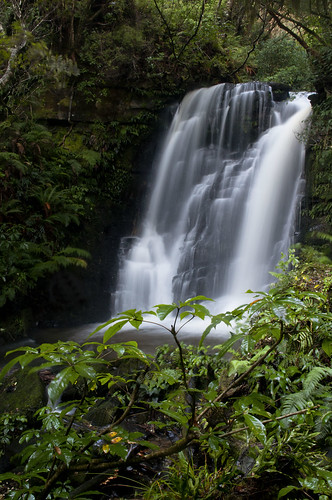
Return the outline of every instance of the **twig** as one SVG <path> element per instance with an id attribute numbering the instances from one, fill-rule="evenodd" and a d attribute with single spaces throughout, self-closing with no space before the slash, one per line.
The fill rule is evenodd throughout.
<path id="1" fill-rule="evenodd" d="M 236 70 L 231 73 L 231 76 L 235 75 L 238 72 L 244 67 L 248 60 L 252 52 L 255 50 L 256 46 L 257 43 L 265 31 L 265 27 L 267 14 L 265 12 L 265 16 L 263 20 L 263 24 L 261 29 L 259 33 L 255 39 L 252 44 L 252 48 L 247 52 L 247 55 L 244 61 Z"/>
<path id="2" fill-rule="evenodd" d="M 226 394 L 234 387 L 238 385 L 244 379 L 258 366 L 263 362 L 266 358 L 277 346 L 281 341 L 283 337 L 284 333 L 284 328 L 283 323 L 280 319 L 280 336 L 279 338 L 264 355 L 263 355 L 254 363 L 250 367 L 248 370 L 232 382 L 221 394 L 217 396 L 213 402 L 214 403 L 221 401 Z M 198 421 L 208 412 L 210 408 L 207 408 L 201 412 L 198 416 Z"/>
<path id="3" fill-rule="evenodd" d="M 54 482 L 58 480 L 61 475 L 67 471 L 69 467 L 63 462 L 54 473 L 51 477 L 48 477 L 43 490 L 37 498 L 40 500 L 45 500 Z M 111 429 L 118 425 L 125 419 L 133 405 L 135 401 L 140 385 L 137 381 L 129 403 L 125 410 L 119 419 L 98 434 L 97 433 L 97 437 L 101 437 L 111 431 Z M 95 439 L 91 439 L 86 445 L 79 450 L 78 456 L 80 456 L 90 447 L 95 443 Z M 90 463 L 86 466 L 90 467 Z"/>
<path id="4" fill-rule="evenodd" d="M 317 405 L 312 407 L 301 410 L 284 415 L 274 418 L 264 420 L 260 423 L 265 424 L 282 420 L 293 416 L 303 414 L 311 410 L 312 410 L 316 409 L 320 407 L 320 405 Z M 219 438 L 223 438 L 242 432 L 249 429 L 248 425 L 244 427 L 240 428 L 230 431 L 219 436 Z"/>

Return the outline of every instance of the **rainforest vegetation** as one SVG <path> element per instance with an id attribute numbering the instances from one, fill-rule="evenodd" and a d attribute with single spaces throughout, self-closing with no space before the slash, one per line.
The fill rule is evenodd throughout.
<path id="1" fill-rule="evenodd" d="M 18 454 L 10 465 L 1 466 L 0 498 L 138 498 L 252 498 L 329 499 L 332 488 L 332 477 L 328 452 L 331 448 L 331 244 L 332 7 L 330 0 L 173 0 L 0 0 L 0 334 L 2 343 L 24 338 L 34 324 L 84 322 L 89 311 L 89 320 L 101 321 L 97 292 L 104 286 L 99 269 L 104 256 L 99 250 L 101 239 L 118 240 L 124 225 L 133 223 L 137 200 L 145 194 L 140 160 L 158 126 L 160 113 L 191 89 L 223 82 L 236 83 L 257 80 L 277 83 L 281 89 L 313 91 L 311 125 L 305 135 L 308 150 L 306 203 L 303 207 L 302 245 L 282 261 L 277 283 L 268 293 L 260 293 L 239 309 L 212 316 L 198 297 L 176 304 L 158 305 L 149 312 L 151 322 L 164 321 L 175 349 L 162 348 L 154 359 L 139 350 L 134 343 L 106 344 L 127 323 L 139 329 L 147 318 L 134 309 L 108 321 L 102 338 L 99 330 L 82 346 L 70 341 L 21 349 L 2 371 L 1 397 L 17 393 L 21 374 L 32 378 L 31 386 L 48 385 L 49 399 L 25 405 L 14 400 L 2 408 L 0 453 L 6 463 L 13 447 Z M 209 329 L 202 326 L 202 341 L 198 348 L 183 346 L 178 340 L 179 322 L 194 319 L 211 321 Z M 233 331 L 229 342 L 211 351 L 207 351 L 210 330 L 223 323 Z M 64 304 L 63 279 L 70 279 L 80 291 L 76 303 Z M 98 401 L 98 417 L 91 414 Z M 14 365 L 21 369 L 12 373 Z"/>

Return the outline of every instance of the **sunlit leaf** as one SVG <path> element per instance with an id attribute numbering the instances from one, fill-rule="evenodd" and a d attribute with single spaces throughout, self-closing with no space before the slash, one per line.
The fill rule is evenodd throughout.
<path id="1" fill-rule="evenodd" d="M 48 394 L 50 399 L 54 404 L 58 401 L 63 392 L 67 387 L 70 383 L 74 383 L 77 379 L 79 375 L 74 369 L 73 367 L 67 367 L 59 373 L 56 376 L 54 380 L 52 380 L 48 387 Z"/>
<path id="2" fill-rule="evenodd" d="M 166 304 L 160 304 L 156 306 L 156 311 L 157 315 L 160 320 L 164 320 L 168 315 L 176 309 L 177 309 L 177 305 L 175 304 L 170 304 L 172 305 Z"/>
<path id="3" fill-rule="evenodd" d="M 105 343 L 111 338 L 119 331 L 123 328 L 123 326 L 127 324 L 128 322 L 127 318 L 126 320 L 120 321 L 116 323 L 109 328 L 107 330 L 104 335 L 103 340 L 104 344 Z"/>
<path id="4" fill-rule="evenodd" d="M 250 430 L 252 431 L 255 436 L 262 444 L 266 444 L 266 430 L 264 424 L 258 419 L 252 415 L 248 413 L 247 412 L 244 416 L 245 421 Z"/>

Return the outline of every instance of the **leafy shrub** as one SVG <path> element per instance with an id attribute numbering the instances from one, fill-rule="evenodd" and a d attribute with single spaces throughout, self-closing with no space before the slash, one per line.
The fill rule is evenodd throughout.
<path id="1" fill-rule="evenodd" d="M 20 440 L 24 448 L 20 454 L 24 471 L 19 475 L 9 472 L 0 476 L 0 480 L 17 482 L 10 497 L 18 498 L 45 498 L 49 495 L 80 495 L 93 486 L 100 490 L 101 470 L 110 475 L 109 484 L 128 468 L 133 470 L 141 464 L 153 463 L 173 454 L 174 462 L 155 483 L 139 488 L 131 483 L 132 492 L 143 490 L 143 498 L 218 498 L 231 495 L 238 489 L 268 486 L 268 491 L 280 498 L 293 490 L 327 497 L 332 479 L 326 454 L 332 417 L 330 409 L 330 383 L 332 371 L 329 365 L 332 317 L 324 294 L 318 292 L 275 288 L 268 293 L 258 293 L 251 303 L 229 312 L 211 315 L 202 301 L 208 300 L 201 296 L 175 304 L 161 304 L 146 312 L 131 310 L 122 313 L 96 328 L 94 335 L 103 335 L 102 342 L 88 340 L 81 346 L 74 342 L 62 342 L 14 350 L 17 355 L 2 369 L 1 378 L 18 363 L 22 369 L 37 372 L 44 369 L 56 369 L 48 388 L 50 404 L 35 413 L 40 426 L 23 431 Z M 164 347 L 154 359 L 139 350 L 135 342 L 109 343 L 118 332 L 129 325 L 138 330 L 143 324 L 152 324 L 168 331 L 176 346 L 170 350 Z M 149 427 L 162 436 L 171 432 L 175 438 L 174 443 L 157 445 L 140 432 L 128 432 L 122 422 L 143 412 Z M 210 320 L 197 348 L 184 346 L 178 338 L 182 328 L 194 319 Z M 111 395 L 115 410 L 109 423 L 102 427 L 91 427 L 86 420 L 91 408 L 96 406 L 96 400 L 106 402 Z M 222 322 L 230 328 L 230 339 L 207 352 L 203 346 L 209 335 Z M 79 388 L 79 397 L 58 402 L 68 385 Z M 77 487 L 74 478 L 77 471 L 92 474 L 92 478 Z M 126 372 L 120 367 L 115 371 L 120 359 L 134 362 Z M 172 323 L 169 327 L 165 321 L 168 317 Z M 225 359 L 225 353 L 232 354 L 231 358 Z"/>
<path id="2" fill-rule="evenodd" d="M 313 87 L 313 82 L 309 58 L 305 51 L 292 39 L 283 35 L 271 38 L 261 43 L 257 51 L 255 61 L 257 68 L 257 79 L 265 81 L 272 81 L 288 85 L 294 90 L 311 90 Z"/>

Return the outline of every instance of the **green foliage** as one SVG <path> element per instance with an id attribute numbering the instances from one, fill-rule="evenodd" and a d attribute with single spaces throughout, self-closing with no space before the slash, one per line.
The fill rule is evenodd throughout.
<path id="1" fill-rule="evenodd" d="M 312 151 L 310 169 L 308 172 L 308 179 L 310 188 L 311 204 L 307 210 L 309 216 L 321 225 L 321 229 L 327 233 L 330 232 L 332 221 L 332 202 L 330 184 L 330 167 L 332 160 L 331 144 L 332 108 L 332 99 L 330 95 L 322 102 L 314 106 L 314 110 L 310 133 L 310 140 L 312 144 Z"/>
<path id="2" fill-rule="evenodd" d="M 203 465 L 199 467 L 195 467 L 191 460 L 181 451 L 177 458 L 169 467 L 167 477 L 155 481 L 144 493 L 144 500 L 151 500 L 157 499 L 176 500 L 207 499 L 213 499 L 217 498 L 219 484 L 221 479 L 220 472 L 216 470 L 211 472 L 207 464 Z"/>
<path id="3" fill-rule="evenodd" d="M 21 433 L 20 441 L 23 447 L 20 457 L 24 471 L 18 478 L 10 472 L 2 475 L 0 479 L 16 481 L 13 493 L 41 498 L 50 495 L 74 495 L 85 491 L 83 486 L 76 490 L 72 475 L 79 470 L 95 474 L 93 485 L 100 484 L 100 470 L 116 471 L 122 466 L 131 467 L 173 455 L 175 463 L 143 491 L 143 498 L 218 498 L 222 495 L 231 495 L 239 488 L 246 488 L 246 481 L 257 481 L 257 488 L 264 482 L 281 498 L 294 488 L 299 492 L 328 495 L 331 479 L 325 450 L 327 446 L 332 417 L 330 409 L 331 393 L 330 382 L 332 373 L 329 363 L 331 354 L 324 346 L 324 340 L 331 341 L 331 316 L 326 296 L 319 292 L 273 287 L 269 293 L 258 293 L 251 303 L 218 315 L 211 315 L 205 304 L 206 297 L 198 296 L 179 303 L 160 304 L 148 311 L 127 310 L 96 328 L 92 336 L 103 336 L 102 342 L 88 341 L 81 346 L 75 342 L 60 342 L 15 350 L 10 353 L 13 357 L 1 371 L 1 379 L 17 364 L 24 370 L 36 372 L 52 368 L 54 376 L 48 387 L 49 405 L 35 412 L 36 425 Z M 145 355 L 134 342 L 113 343 L 114 335 L 129 325 L 139 331 L 144 324 L 153 324 L 167 330 L 175 342 L 175 347 L 162 347 L 154 358 Z M 203 335 L 206 342 L 211 331 L 223 321 L 233 332 L 226 344 L 208 349 L 201 344 L 198 348 L 183 345 L 178 336 L 184 326 L 194 319 L 212 322 Z M 173 432 L 178 436 L 174 444 L 157 446 L 138 433 L 130 433 L 121 424 L 128 416 L 132 419 L 142 411 L 149 415 L 150 423 L 161 433 Z M 107 402 L 107 391 L 111 391 L 117 414 L 106 426 L 98 428 L 87 424 L 89 412 L 96 400 Z M 80 395 L 74 399 L 60 400 L 70 386 Z M 126 374 L 118 363 L 134 363 Z M 250 468 L 245 473 L 244 455 Z M 224 359 L 227 352 L 233 357 Z"/>
<path id="4" fill-rule="evenodd" d="M 255 64 L 257 67 L 256 77 L 260 80 L 265 81 L 271 81 L 281 83 L 288 85 L 294 90 L 312 90 L 313 86 L 313 79 L 308 56 L 304 49 L 299 46 L 294 40 L 284 35 L 271 38 L 261 43 L 255 54 Z"/>
<path id="5" fill-rule="evenodd" d="M 4 454 L 4 450 L 7 445 L 10 444 L 14 437 L 21 434 L 25 430 L 27 422 L 27 418 L 22 415 L 7 413 L 3 413 L 0 417 L 0 427 L 1 431 L 0 440 L 0 457 Z"/>
<path id="6" fill-rule="evenodd" d="M 11 119 L 0 124 L 2 131 L 0 161 L 0 174 L 2 178 L 0 193 L 2 201 L 0 216 L 1 220 L 0 233 L 0 246 L 1 258 L 0 262 L 1 278 L 0 307 L 7 302 L 18 299 L 36 286 L 38 279 L 69 265 L 85 267 L 89 253 L 82 249 L 72 248 L 68 243 L 73 226 L 77 225 L 90 207 L 82 205 L 85 200 L 79 193 L 75 176 L 73 174 L 70 162 L 73 158 L 54 144 L 52 136 L 48 130 L 32 121 L 12 123 Z M 16 152 L 10 151 L 12 147 Z"/>

